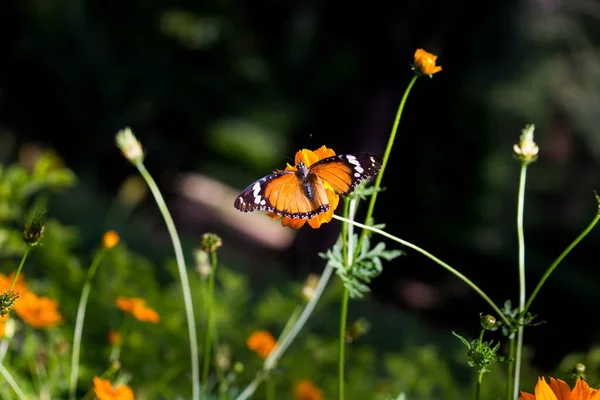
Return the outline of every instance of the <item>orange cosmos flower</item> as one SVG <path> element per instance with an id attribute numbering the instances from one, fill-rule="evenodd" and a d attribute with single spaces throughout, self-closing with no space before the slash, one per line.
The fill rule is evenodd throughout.
<path id="1" fill-rule="evenodd" d="M 543 377 L 539 378 L 535 388 L 535 395 L 522 392 L 518 400 L 592 400 L 600 400 L 600 390 L 590 388 L 586 382 L 578 378 L 578 379 L 572 391 L 570 389 L 567 383 L 559 379 L 550 378 L 550 384 L 548 385 Z"/>
<path id="2" fill-rule="evenodd" d="M 105 250 L 109 250 L 113 248 L 119 243 L 120 239 L 120 238 L 117 232 L 113 230 L 109 230 L 103 235 L 102 242 L 103 247 Z"/>
<path id="3" fill-rule="evenodd" d="M 160 317 L 158 313 L 154 310 L 146 306 L 145 300 L 140 298 L 128 298 L 120 296 L 116 299 L 116 307 L 121 310 L 132 315 L 137 319 L 143 322 L 151 322 L 156 324 L 160 321 Z"/>
<path id="4" fill-rule="evenodd" d="M 282 217 L 271 212 L 267 214 L 273 219 L 282 218 L 282 226 L 287 226 L 293 229 L 300 229 L 307 221 L 312 228 L 316 229 L 320 228 L 321 224 L 330 222 L 334 212 L 338 206 L 339 202 L 339 197 L 331 186 L 327 182 L 323 181 L 330 207 L 328 211 L 321 213 L 310 219 L 294 219 L 287 217 Z M 306 149 L 299 150 L 295 156 L 295 164 L 302 162 L 307 167 L 322 159 L 336 155 L 335 151 L 325 146 L 313 151 Z M 297 167 L 287 164 L 285 170 L 297 171 Z"/>
<path id="5" fill-rule="evenodd" d="M 249 349 L 254 351 L 257 355 L 263 359 L 266 359 L 267 357 L 276 346 L 276 339 L 272 336 L 270 332 L 265 330 L 260 330 L 252 333 L 252 334 L 247 340 L 247 346 Z"/>
<path id="6" fill-rule="evenodd" d="M 2 316 L 0 316 L 0 339 L 2 339 L 5 337 L 6 333 L 6 322 L 9 316 L 7 313 L 6 315 Z"/>
<path id="7" fill-rule="evenodd" d="M 53 327 L 62 322 L 62 316 L 58 310 L 58 303 L 57 301 L 44 296 L 38 296 L 32 292 L 27 291 L 15 302 L 14 309 L 18 316 L 26 323 L 35 328 L 46 328 Z"/>
<path id="8" fill-rule="evenodd" d="M 323 400 L 323 393 L 311 380 L 305 379 L 298 382 L 295 386 L 294 390 L 295 400 Z"/>
<path id="9" fill-rule="evenodd" d="M 441 66 L 436 66 L 436 62 L 437 56 L 433 54 L 429 53 L 422 49 L 417 49 L 414 56 L 414 62 L 415 64 L 413 69 L 418 73 L 431 76 L 436 73 L 442 71 Z"/>
<path id="10" fill-rule="evenodd" d="M 6 292 L 10 287 L 15 275 L 14 270 L 10 275 L 6 276 L 6 275 L 0 273 L 0 293 Z M 18 277 L 13 288 L 14 291 L 23 294 L 27 289 L 27 285 L 24 281 L 24 276 L 21 272 Z"/>
<path id="11" fill-rule="evenodd" d="M 99 400 L 134 400 L 134 394 L 132 390 L 129 386 L 125 385 L 121 385 L 114 388 L 113 387 L 109 380 L 104 380 L 97 377 L 93 377 L 94 387 L 94 391 Z"/>

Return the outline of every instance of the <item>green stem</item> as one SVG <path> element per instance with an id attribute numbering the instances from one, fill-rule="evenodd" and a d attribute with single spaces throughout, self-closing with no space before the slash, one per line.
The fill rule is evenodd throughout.
<path id="1" fill-rule="evenodd" d="M 348 245 L 347 240 L 348 242 L 348 225 L 344 223 L 345 224 L 342 224 L 342 251 L 344 263 L 346 265 L 348 265 L 348 253 L 347 249 Z M 344 199 L 344 208 L 343 213 L 344 217 L 348 217 L 350 201 L 347 196 Z"/>
<path id="2" fill-rule="evenodd" d="M 509 356 L 508 371 L 506 391 L 506 400 L 511 400 L 513 395 L 512 390 L 514 378 L 514 360 L 510 360 L 515 351 L 515 336 L 513 332 L 509 336 L 509 350 L 508 352 Z"/>
<path id="3" fill-rule="evenodd" d="M 434 256 L 430 253 L 411 243 L 396 237 L 382 230 L 369 226 L 341 217 L 334 214 L 333 218 L 349 223 L 363 229 L 372 231 L 399 243 L 405 246 L 413 249 L 427 257 L 438 264 L 463 281 L 485 300 L 488 304 L 507 326 L 511 326 L 510 322 L 495 303 L 474 283 L 458 271 L 446 263 Z"/>
<path id="4" fill-rule="evenodd" d="M 76 321 L 74 332 L 73 345 L 71 361 L 71 370 L 69 386 L 69 399 L 74 400 L 75 398 L 79 369 L 79 364 L 81 345 L 82 334 L 87 305 L 92 284 L 93 277 L 94 277 L 99 264 L 105 253 L 105 250 L 98 250 L 88 270 L 81 294 L 77 312 Z"/>
<path id="5" fill-rule="evenodd" d="M 245 400 L 252 396 L 261 382 L 268 376 L 268 372 L 277 365 L 278 361 L 303 327 L 315 308 L 333 272 L 333 266 L 329 262 L 325 268 L 317 285 L 313 296 L 306 305 L 295 323 L 289 330 L 288 334 L 278 340 L 276 347 L 265 361 L 262 369 L 258 372 L 253 380 L 235 400 Z"/>
<path id="6" fill-rule="evenodd" d="M 527 166 L 527 163 L 521 163 L 518 197 L 517 222 L 518 248 L 519 291 L 519 307 L 518 305 L 519 314 L 517 330 L 516 345 L 513 347 L 514 351 L 514 365 L 513 384 L 512 388 L 513 398 L 517 400 L 519 393 L 520 379 L 522 356 L 524 329 L 522 321 L 524 316 L 523 311 L 525 307 L 526 299 L 525 262 L 525 247 L 523 221 L 524 215 L 524 206 Z"/>
<path id="7" fill-rule="evenodd" d="M 478 400 L 480 399 L 480 393 L 483 375 L 483 372 L 479 372 L 478 375 L 477 379 L 476 388 L 475 399 Z"/>
<path id="8" fill-rule="evenodd" d="M 374 186 L 376 189 L 380 187 L 383 177 L 391 152 L 401 117 L 407 98 L 419 75 L 415 74 L 408 85 L 405 91 L 398 108 L 397 111 L 394 122 L 383 158 L 381 168 L 375 179 Z M 369 224 L 373 214 L 374 208 L 378 194 L 378 190 L 372 194 L 365 218 L 365 223 Z M 366 235 L 366 231 L 362 230 L 356 250 L 355 258 L 357 257 L 364 239 Z"/>
<path id="9" fill-rule="evenodd" d="M 213 330 L 214 318 L 214 291 L 215 273 L 217 266 L 217 256 L 214 250 L 211 254 L 211 271 L 209 276 L 208 295 L 207 329 L 204 348 L 204 357 L 202 379 L 202 390 L 205 394 L 207 385 L 210 366 L 211 352 L 211 335 Z"/>
<path id="10" fill-rule="evenodd" d="M 181 243 L 173 220 L 170 214 L 167 206 L 159 189 L 151 175 L 146 169 L 143 163 L 139 163 L 135 165 L 145 180 L 153 195 L 165 222 L 173 244 L 183 294 L 185 311 L 187 320 L 191 362 L 192 396 L 192 400 L 199 400 L 200 390 L 200 384 L 199 363 L 197 339 L 194 311 L 189 281 L 185 264 Z"/>
<path id="11" fill-rule="evenodd" d="M 9 292 L 13 289 L 16 283 L 18 277 L 24 265 L 26 259 L 32 247 L 31 246 L 27 246 L 27 247 L 24 254 L 22 258 L 19 266 L 12 281 L 8 291 Z"/>
<path id="12" fill-rule="evenodd" d="M 20 400 L 27 400 L 27 396 L 24 393 L 20 388 L 8 370 L 1 364 L 0 365 L 0 373 L 16 394 L 19 399 Z"/>
<path id="13" fill-rule="evenodd" d="M 529 310 L 530 306 L 540 290 L 548 278 L 556 268 L 562 261 L 573 249 L 576 246 L 584 239 L 595 226 L 600 219 L 600 213 L 597 214 L 592 221 L 581 234 L 579 234 L 575 240 L 565 249 L 551 265 L 544 274 L 533 291 L 526 304 L 523 312 L 526 314 Z"/>
<path id="14" fill-rule="evenodd" d="M 342 300 L 340 315 L 339 342 L 339 349 L 338 372 L 338 400 L 344 400 L 344 368 L 345 354 L 344 356 L 345 348 L 345 338 L 347 319 L 347 314 L 349 298 L 349 290 L 344 285 L 344 290 Z"/>

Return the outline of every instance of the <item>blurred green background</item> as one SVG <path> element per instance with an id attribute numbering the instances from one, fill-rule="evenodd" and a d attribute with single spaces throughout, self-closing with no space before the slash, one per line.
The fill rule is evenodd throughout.
<path id="1" fill-rule="evenodd" d="M 123 182 L 136 173 L 113 145 L 116 131 L 130 125 L 147 151 L 146 164 L 163 189 L 185 243 L 189 261 L 202 233 L 212 230 L 224 239 L 220 260 L 248 280 L 250 298 L 322 271 L 323 261 L 316 254 L 332 246 L 340 226 L 335 222 L 317 231 L 306 227 L 297 233 L 282 228 L 265 217 L 238 213 L 232 208 L 233 196 L 254 180 L 285 164 L 300 147 L 316 148 L 324 144 L 341 153 L 364 151 L 382 155 L 400 97 L 411 77 L 410 64 L 416 47 L 436 54 L 443 71 L 431 79 L 420 78 L 408 100 L 374 217 L 391 233 L 426 248 L 480 284 L 499 303 L 508 298 L 516 302 L 517 282 L 515 219 L 518 169 L 511 150 L 525 124 L 535 123 L 541 158 L 529 168 L 525 223 L 529 286 L 533 285 L 548 266 L 597 213 L 593 190 L 598 189 L 600 142 L 599 103 L 600 85 L 600 5 L 590 0 L 502 1 L 474 6 L 469 2 L 415 1 L 356 3 L 330 1 L 180 2 L 154 1 L 105 2 L 20 0 L 4 3 L 0 15 L 3 42 L 0 72 L 0 156 L 4 163 L 30 164 L 49 148 L 79 177 L 77 185 L 49 197 L 49 214 L 76 230 L 72 245 L 75 253 L 86 256 L 106 229 L 117 229 L 128 247 L 148 259 L 158 284 L 167 285 L 173 278 L 161 265 L 173 255 L 169 240 L 152 198 L 135 201 L 135 181 Z M 450 352 L 461 348 L 449 330 L 478 334 L 478 313 L 490 311 L 473 292 L 428 260 L 412 252 L 391 262 L 373 283 L 369 302 L 351 304 L 351 319 L 371 318 L 374 308 L 389 310 L 364 339 L 380 352 L 402 350 L 401 339 L 428 330 Z M 543 371 L 551 371 L 568 351 L 585 351 L 598 341 L 600 323 L 591 318 L 600 298 L 596 263 L 600 233 L 596 230 L 564 261 L 543 290 L 532 310 L 546 324 L 525 331 L 533 363 Z M 330 330 L 323 337 L 333 340 L 338 308 L 334 300 L 319 318 L 329 320 Z M 576 340 L 556 340 L 560 334 L 573 335 L 573 321 L 587 321 L 576 329 Z"/>

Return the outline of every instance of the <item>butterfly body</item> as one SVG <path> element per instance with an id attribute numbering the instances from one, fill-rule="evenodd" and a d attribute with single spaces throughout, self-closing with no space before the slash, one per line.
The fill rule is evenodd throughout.
<path id="1" fill-rule="evenodd" d="M 381 158 L 368 154 L 358 154 L 356 155 L 336 155 L 322 159 L 308 166 L 302 161 L 297 162 L 295 167 L 273 173 L 258 180 L 246 188 L 236 199 L 234 204 L 235 208 L 243 212 L 249 212 L 259 210 L 269 211 L 277 215 L 294 219 L 310 219 L 322 213 L 329 211 L 331 207 L 327 194 L 326 187 L 333 190 L 337 195 L 346 195 L 353 191 L 360 182 L 375 175 L 381 167 Z"/>

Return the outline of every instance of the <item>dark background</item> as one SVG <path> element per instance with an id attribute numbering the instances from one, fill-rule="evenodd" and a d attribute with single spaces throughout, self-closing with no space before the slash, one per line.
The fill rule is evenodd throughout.
<path id="1" fill-rule="evenodd" d="M 303 279 L 308 271 L 320 271 L 324 262 L 315 254 L 331 246 L 340 227 L 336 221 L 316 232 L 307 226 L 298 232 L 292 245 L 277 249 L 255 242 L 212 208 L 183 196 L 176 182 L 185 173 L 203 174 L 237 191 L 286 162 L 299 148 L 326 145 L 341 153 L 364 151 L 382 155 L 398 104 L 412 74 L 410 66 L 415 49 L 421 47 L 437 55 L 443 71 L 432 78 L 419 78 L 407 103 L 374 217 L 391 233 L 425 248 L 479 283 L 497 303 L 517 298 L 517 246 L 515 222 L 519 164 L 512 159 L 512 147 L 526 123 L 535 123 L 541 158 L 529 168 L 525 214 L 529 288 L 533 287 L 546 268 L 592 219 L 597 209 L 592 191 L 599 188 L 600 125 L 598 115 L 600 86 L 599 5 L 596 1 L 545 0 L 481 2 L 413 1 L 355 3 L 328 1 L 130 1 L 23 0 L 4 2 L 0 16 L 4 42 L 0 64 L 0 130 L 4 156 L 23 157 L 23 146 L 52 147 L 80 178 L 80 190 L 55 205 L 54 213 L 83 227 L 84 242 L 117 221 L 106 221 L 106 211 L 124 179 L 135 172 L 114 147 L 114 133 L 129 125 L 147 150 L 146 166 L 157 176 L 184 236 L 193 237 L 210 230 L 224 237 L 227 262 L 256 275 L 258 287 L 266 276 L 286 276 Z M 549 281 L 531 310 L 548 323 L 526 331 L 526 342 L 536 348 L 534 362 L 548 370 L 568 351 L 584 350 L 597 341 L 599 324 L 594 317 L 599 298 L 597 251 L 600 235 L 596 230 L 570 254 Z M 413 252 L 391 263 L 372 285 L 374 299 L 422 316 L 423 321 L 446 330 L 461 328 L 478 332 L 478 313 L 490 311 L 474 293 L 433 263 Z M 140 228 L 121 222 L 120 231 L 139 250 L 159 257 L 171 251 L 151 198 L 135 212 Z M 555 343 L 553 334 L 574 332 L 578 340 Z M 144 247 L 144 236 L 157 239 L 162 247 Z M 250 222 L 240 215 L 238 225 Z"/>

